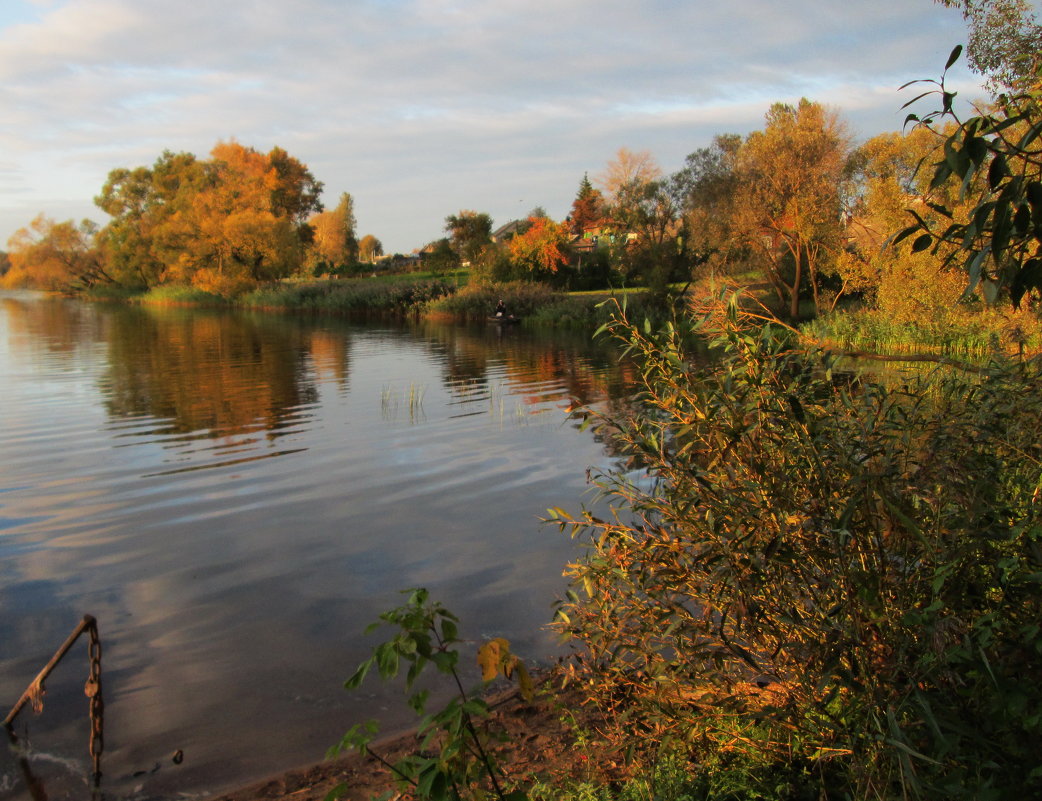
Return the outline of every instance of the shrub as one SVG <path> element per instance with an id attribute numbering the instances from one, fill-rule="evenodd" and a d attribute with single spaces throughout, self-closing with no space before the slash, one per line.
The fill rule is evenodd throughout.
<path id="1" fill-rule="evenodd" d="M 636 743 L 671 741 L 689 749 L 696 760 L 777 767 L 748 773 L 767 781 L 782 772 L 799 780 L 785 797 L 856 798 L 1006 798 L 1042 794 L 1042 773 L 1034 746 L 1042 730 L 1042 534 L 1038 501 L 1042 491 L 1042 364 L 993 365 L 984 377 L 949 371 L 907 380 L 895 389 L 834 373 L 825 353 L 795 348 L 772 327 L 751 329 L 733 303 L 725 316 L 719 310 L 668 326 L 658 336 L 619 319 L 609 328 L 642 363 L 643 387 L 636 410 L 621 419 L 599 418 L 629 462 L 598 477 L 603 503 L 575 519 L 556 509 L 553 518 L 585 543 L 585 555 L 570 568 L 572 588 L 556 623 L 578 646 L 572 676 L 615 722 L 616 737 Z M 711 367 L 692 368 L 691 341 L 706 336 L 721 357 Z"/>
<path id="2" fill-rule="evenodd" d="M 454 295 L 442 298 L 430 306 L 430 310 L 468 320 L 484 320 L 493 313 L 498 301 L 502 298 L 510 314 L 520 317 L 527 317 L 537 309 L 553 302 L 560 295 L 544 285 L 540 284 L 514 282 L 516 283 L 478 285 L 466 287 Z"/>
<path id="3" fill-rule="evenodd" d="M 404 314 L 425 310 L 433 301 L 451 294 L 457 290 L 453 284 L 440 280 L 402 281 L 390 282 L 360 279 L 282 286 L 277 288 L 259 289 L 240 298 L 238 305 L 249 308 L 323 311 L 336 313 L 359 312 L 378 312 Z"/>

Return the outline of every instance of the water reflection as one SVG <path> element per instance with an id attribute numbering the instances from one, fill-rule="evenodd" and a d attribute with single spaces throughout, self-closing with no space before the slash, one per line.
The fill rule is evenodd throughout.
<path id="1" fill-rule="evenodd" d="M 471 637 L 505 636 L 530 659 L 549 657 L 557 646 L 543 627 L 573 545 L 535 522 L 551 506 L 577 507 L 585 491 L 585 468 L 606 458 L 601 446 L 566 412 L 573 400 L 609 402 L 628 382 L 626 368 L 581 337 L 535 337 L 519 331 L 420 324 L 404 326 L 193 310 L 110 307 L 21 296 L 0 296 L 0 386 L 4 387 L 5 434 L 0 444 L 0 701 L 17 696 L 78 617 L 96 615 L 106 638 L 106 798 L 167 798 L 208 793 L 317 758 L 352 723 L 378 713 L 396 719 L 390 696 L 377 685 L 352 697 L 339 688 L 367 648 L 359 632 L 378 612 L 398 602 L 397 589 L 423 585 L 463 619 Z M 56 676 L 48 686 L 48 714 L 19 721 L 19 738 L 33 747 L 30 763 L 52 799 L 81 796 L 83 678 Z M 0 753 L 0 800 L 27 798 L 16 755 Z M 174 766 L 168 756 L 182 748 L 185 762 Z"/>
<path id="2" fill-rule="evenodd" d="M 305 410 L 317 401 L 317 387 L 308 367 L 312 341 L 300 328 L 273 325 L 255 317 L 201 312 L 192 313 L 135 309 L 112 315 L 109 336 L 109 368 L 101 384 L 108 414 L 118 418 L 154 418 L 162 426 L 147 433 L 168 437 L 171 444 L 191 440 L 170 435 L 199 433 L 212 439 L 225 439 L 231 447 L 235 442 L 254 443 L 259 434 L 271 442 L 291 432 Z M 344 360 L 350 341 L 339 337 Z"/>

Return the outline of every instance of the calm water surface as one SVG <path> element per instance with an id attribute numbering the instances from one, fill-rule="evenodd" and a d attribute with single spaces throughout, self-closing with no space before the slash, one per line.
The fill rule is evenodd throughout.
<path id="1" fill-rule="evenodd" d="M 550 658 L 559 646 L 544 628 L 574 544 L 537 520 L 550 505 L 578 510 L 587 492 L 586 469 L 609 461 L 601 445 L 568 416 L 569 401 L 602 402 L 621 394 L 626 381 L 615 358 L 582 339 L 538 338 L 524 331 L 425 325 L 392 326 L 196 310 L 107 307 L 26 294 L 0 294 L 0 714 L 4 715 L 85 612 L 97 616 L 104 648 L 105 745 L 101 791 L 108 799 L 199 798 L 320 758 L 352 723 L 379 715 L 389 730 L 409 722 L 394 693 L 374 682 L 353 694 L 341 685 L 375 640 L 360 637 L 364 626 L 401 599 L 397 590 L 423 585 L 462 618 L 464 637 L 504 636 L 532 662 Z M 87 797 L 86 644 L 79 643 L 48 681 L 43 714 L 24 710 L 16 721 L 17 745 L 0 749 L 0 799 Z M 181 748 L 185 761 L 175 766 L 170 757 Z"/>

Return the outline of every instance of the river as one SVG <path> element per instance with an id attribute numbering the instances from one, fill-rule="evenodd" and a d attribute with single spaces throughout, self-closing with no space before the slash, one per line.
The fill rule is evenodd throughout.
<path id="1" fill-rule="evenodd" d="M 538 519 L 552 505 L 577 511 L 589 496 L 586 469 L 610 462 L 603 447 L 568 409 L 573 402 L 603 404 L 623 395 L 628 377 L 615 356 L 584 337 L 531 333 L 519 328 L 352 322 L 340 319 L 88 304 L 27 293 L 0 294 L 0 466 L 0 715 L 7 711 L 85 613 L 97 617 L 103 651 L 104 729 L 101 792 L 105 799 L 201 798 L 320 758 L 350 725 L 375 715 L 391 730 L 409 722 L 395 690 L 372 679 L 360 692 L 346 692 L 341 684 L 377 640 L 361 632 L 380 612 L 401 602 L 400 590 L 422 585 L 461 618 L 461 634 L 475 641 L 500 635 L 535 665 L 563 649 L 546 627 L 576 545 Z M 88 790 L 87 646 L 80 641 L 47 680 L 42 714 L 24 709 L 15 722 L 16 744 L 0 750 L 0 799 L 84 798 Z"/>

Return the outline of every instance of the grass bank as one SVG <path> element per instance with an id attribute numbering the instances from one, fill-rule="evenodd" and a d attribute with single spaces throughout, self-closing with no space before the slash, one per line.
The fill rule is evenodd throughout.
<path id="1" fill-rule="evenodd" d="M 952 309 L 943 314 L 914 321 L 897 321 L 880 310 L 841 311 L 806 323 L 801 330 L 808 336 L 823 346 L 846 350 L 886 354 L 927 354 L 981 361 L 1000 355 L 1032 354 L 1042 352 L 1042 327 L 1035 315 L 1025 311 L 1003 310 L 968 310 Z"/>
<path id="2" fill-rule="evenodd" d="M 314 281 L 287 282 L 257 289 L 235 298 L 227 298 L 187 286 L 162 286 L 143 292 L 110 287 L 95 288 L 85 295 L 88 299 L 160 306 L 225 307 L 268 311 L 337 314 L 372 314 L 396 316 L 417 316 L 467 322 L 487 320 L 501 298 L 512 315 L 519 317 L 525 326 L 592 331 L 608 321 L 611 310 L 602 302 L 613 295 L 623 297 L 633 316 L 658 320 L 666 315 L 662 303 L 645 292 L 632 290 L 571 293 L 554 290 L 542 284 L 516 282 L 507 284 L 469 286 L 461 275 L 437 276 L 409 274 Z"/>

